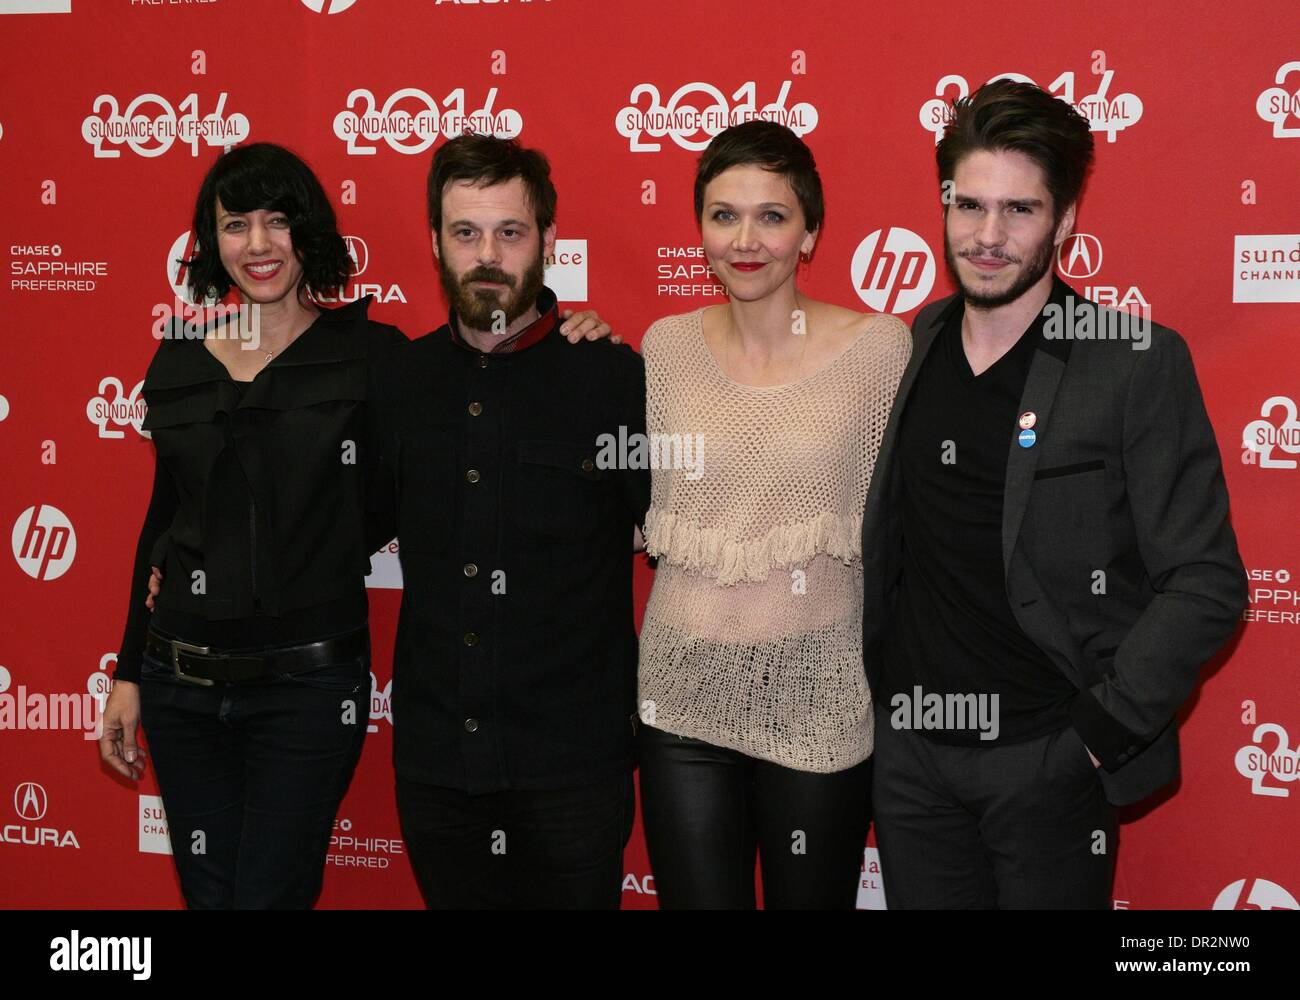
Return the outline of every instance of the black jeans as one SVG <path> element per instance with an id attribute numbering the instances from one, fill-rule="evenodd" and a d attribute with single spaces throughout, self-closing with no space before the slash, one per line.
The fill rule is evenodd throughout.
<path id="1" fill-rule="evenodd" d="M 855 906 L 870 812 L 871 758 L 843 771 L 826 774 L 798 771 L 703 742 L 642 725 L 640 729 L 641 796 L 647 845 L 661 909 L 707 908 L 752 909 L 756 906 L 754 873 L 756 850 L 760 859 L 765 909 L 851 909 Z"/>
<path id="2" fill-rule="evenodd" d="M 369 717 L 370 656 L 367 652 L 317 670 L 244 683 L 201 686 L 175 678 L 170 665 L 146 652 L 140 682 L 142 724 L 162 796 L 173 854 L 186 904 L 192 909 L 310 909 L 320 890 L 332 824 L 359 758 Z"/>
<path id="3" fill-rule="evenodd" d="M 635 809 L 632 773 L 624 770 L 599 782 L 557 790 L 511 790 L 472 796 L 460 790 L 397 779 L 397 800 L 405 844 L 427 906 L 431 909 L 619 909 L 623 876 L 623 852 L 631 833 Z"/>
<path id="4" fill-rule="evenodd" d="M 1078 733 L 1071 727 L 1017 744 L 969 747 L 937 744 L 919 733 L 891 728 L 887 709 L 877 705 L 875 793 L 875 819 L 886 905 L 891 909 L 1005 908 L 1060 909 L 1109 907 L 1115 859 L 1116 817 Z"/>

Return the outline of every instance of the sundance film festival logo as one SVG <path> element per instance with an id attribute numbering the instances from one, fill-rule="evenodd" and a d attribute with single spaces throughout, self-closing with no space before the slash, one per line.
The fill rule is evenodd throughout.
<path id="1" fill-rule="evenodd" d="M 1300 455 L 1300 417 L 1295 400 L 1282 394 L 1268 397 L 1262 404 L 1259 417 L 1246 425 L 1242 431 L 1243 464 L 1254 464 L 1263 469 L 1297 469 L 1297 459 L 1283 457 L 1287 455 Z"/>
<path id="2" fill-rule="evenodd" d="M 468 132 L 505 138 L 516 138 L 523 130 L 522 114 L 513 109 L 495 109 L 499 88 L 491 87 L 481 107 L 469 111 L 464 88 L 456 88 L 443 98 L 442 106 L 423 90 L 408 86 L 393 92 L 380 107 L 373 93 L 365 88 L 354 89 L 348 96 L 343 110 L 333 120 L 334 135 L 346 142 L 348 155 L 375 155 L 380 140 L 397 152 L 409 155 L 419 154 L 430 148 L 439 134 L 452 138 Z"/>
<path id="3" fill-rule="evenodd" d="M 918 234 L 901 227 L 874 230 L 858 245 L 851 262 L 851 278 L 858 296 L 873 310 L 884 313 L 905 313 L 921 305 L 932 288 L 935 277 L 935 261 L 929 246 Z"/>
<path id="4" fill-rule="evenodd" d="M 40 504 L 26 509 L 16 520 L 11 535 L 12 550 L 19 567 L 29 576 L 42 581 L 54 580 L 65 574 L 72 564 L 76 551 L 76 536 L 71 522 L 61 510 L 50 505 Z"/>
<path id="5" fill-rule="evenodd" d="M 1260 118 L 1273 124 L 1272 132 L 1273 138 L 1300 138 L 1300 60 L 1285 62 L 1278 68 L 1274 80 L 1276 85 L 1261 92 L 1256 103 L 1256 111 Z M 1289 91 L 1285 87 L 1293 85 L 1296 89 Z M 1293 84 L 1287 83 L 1289 77 Z"/>
<path id="6" fill-rule="evenodd" d="M 1106 133 L 1109 142 L 1114 142 L 1118 133 L 1137 122 L 1143 114 L 1143 103 L 1134 93 L 1109 93 L 1115 72 L 1106 68 L 1101 74 L 1101 80 L 1095 93 L 1076 99 L 1076 84 L 1074 71 L 1063 72 L 1045 90 L 1072 105 L 1089 123 L 1092 131 Z M 965 77 L 958 74 L 942 76 L 936 85 L 934 97 L 923 103 L 919 111 L 920 126 L 933 133 L 936 145 L 952 117 L 952 103 L 970 95 L 971 88 Z M 1017 73 L 1006 73 L 990 78 L 989 82 L 1005 79 L 1034 84 L 1033 78 Z"/>
<path id="7" fill-rule="evenodd" d="M 217 96 L 215 110 L 202 115 L 200 96 L 192 92 L 175 108 L 161 95 L 150 93 L 137 96 L 123 110 L 119 110 L 117 97 L 102 94 L 94 99 L 92 113 L 83 120 L 81 130 L 82 138 L 93 147 L 96 158 L 118 158 L 122 151 L 112 147 L 125 145 L 140 156 L 152 158 L 163 155 L 178 141 L 189 145 L 193 156 L 198 156 L 201 143 L 210 148 L 228 148 L 249 138 L 249 119 L 241 113 L 224 114 L 227 96 L 224 91 Z"/>
<path id="8" fill-rule="evenodd" d="M 95 701 L 98 711 L 102 713 L 112 686 L 112 677 L 107 671 L 110 666 L 116 666 L 117 653 L 109 652 L 101 655 L 98 666 L 98 670 L 88 675 L 86 684 L 87 692 Z"/>
<path id="9" fill-rule="evenodd" d="M 1257 726 L 1251 736 L 1251 743 L 1239 748 L 1234 757 L 1234 765 L 1238 773 L 1251 781 L 1251 793 L 1258 796 L 1290 797 L 1290 789 L 1286 783 L 1300 781 L 1300 746 L 1291 748 L 1287 729 L 1275 723 L 1265 723 Z"/>
<path id="10" fill-rule="evenodd" d="M 375 674 L 371 670 L 371 695 L 369 715 L 369 722 L 367 726 L 367 733 L 376 733 L 380 730 L 379 723 L 386 721 L 391 728 L 393 722 L 392 707 L 392 679 L 381 689 Z"/>
<path id="11" fill-rule="evenodd" d="M 129 394 L 125 393 L 123 384 L 118 378 L 110 376 L 100 380 L 98 394 L 87 403 L 86 413 L 89 421 L 97 427 L 99 438 L 124 439 L 124 428 L 129 426 L 141 437 L 150 438 L 151 434 L 142 427 L 147 410 L 145 402 L 141 395 L 143 380 L 137 382 Z"/>
<path id="12" fill-rule="evenodd" d="M 814 130 L 819 122 L 818 110 L 808 102 L 789 104 L 792 81 L 784 80 L 774 101 L 759 106 L 757 82 L 749 80 L 729 96 L 709 82 L 683 83 L 664 103 L 657 87 L 646 82 L 632 88 L 629 105 L 617 112 L 615 123 L 618 134 L 628 139 L 630 152 L 658 152 L 663 146 L 655 140 L 668 137 L 683 149 L 697 151 L 705 149 L 712 138 L 730 126 L 752 120 L 773 121 L 788 127 L 801 137 Z"/>
<path id="13" fill-rule="evenodd" d="M 1276 883 L 1265 879 L 1253 878 L 1235 880 L 1220 892 L 1213 903 L 1212 910 L 1300 910 L 1300 905 L 1288 891 Z"/>
<path id="14" fill-rule="evenodd" d="M 1234 235 L 1233 303 L 1280 302 L 1300 302 L 1300 234 L 1280 235 Z"/>

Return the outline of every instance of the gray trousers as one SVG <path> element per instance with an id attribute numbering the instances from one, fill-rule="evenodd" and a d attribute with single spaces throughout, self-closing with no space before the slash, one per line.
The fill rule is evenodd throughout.
<path id="1" fill-rule="evenodd" d="M 886 902 L 889 909 L 1041 909 L 1110 908 L 1117 828 L 1115 809 L 1108 803 L 1080 736 L 1072 727 L 1018 744 L 968 747 L 939 744 L 914 731 L 892 729 L 888 711 L 877 707 L 874 761 L 873 810 Z"/>

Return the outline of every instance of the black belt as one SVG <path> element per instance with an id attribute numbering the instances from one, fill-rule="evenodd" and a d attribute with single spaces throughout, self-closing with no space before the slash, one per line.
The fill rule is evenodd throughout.
<path id="1" fill-rule="evenodd" d="M 150 629 L 146 638 L 146 650 L 171 664 L 176 678 L 208 687 L 219 681 L 227 683 L 264 679 L 277 675 L 317 669 L 362 654 L 368 644 L 368 627 L 362 627 L 348 634 L 312 643 L 268 650 L 262 653 L 215 653 L 210 647 L 191 644 L 161 636 Z"/>

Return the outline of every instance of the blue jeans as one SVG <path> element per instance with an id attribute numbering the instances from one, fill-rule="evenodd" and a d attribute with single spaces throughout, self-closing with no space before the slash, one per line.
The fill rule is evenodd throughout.
<path id="1" fill-rule="evenodd" d="M 308 672 L 276 675 L 263 680 L 205 687 L 175 678 L 171 665 L 146 652 L 142 666 L 140 687 L 142 724 L 163 800 L 174 858 L 186 904 L 193 909 L 307 909 L 319 894 L 333 820 L 359 758 L 368 722 L 370 697 L 369 646 L 364 653 Z"/>

